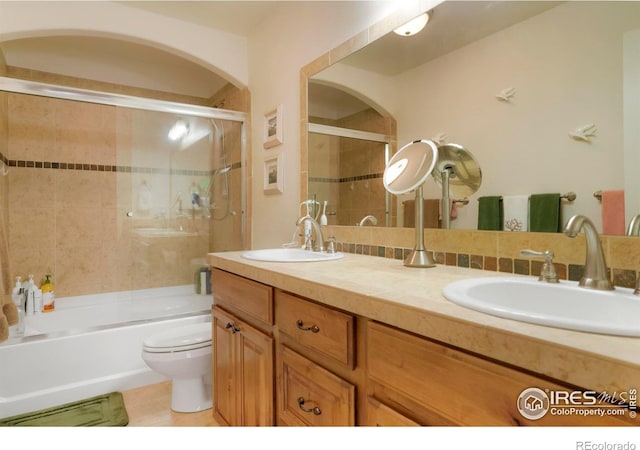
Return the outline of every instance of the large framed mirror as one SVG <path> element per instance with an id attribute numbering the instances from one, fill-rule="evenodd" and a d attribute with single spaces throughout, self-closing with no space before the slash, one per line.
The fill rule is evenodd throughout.
<path id="1" fill-rule="evenodd" d="M 458 144 L 471 151 L 482 167 L 483 179 L 481 188 L 457 207 L 457 216 L 449 226 L 454 229 L 477 229 L 479 198 L 489 196 L 519 196 L 553 192 L 561 194 L 561 222 L 578 213 L 590 217 L 602 234 L 623 234 L 608 227 L 602 195 L 624 192 L 624 224 L 640 212 L 640 192 L 636 170 L 640 165 L 640 136 L 637 125 L 640 121 L 640 2 L 580 1 L 561 2 L 481 1 L 445 1 L 431 10 L 428 25 L 416 36 L 402 37 L 390 32 L 347 55 L 310 68 L 304 80 L 309 93 L 305 128 L 316 121 L 317 111 L 334 111 L 336 95 L 315 96 L 316 88 L 330 89 L 363 102 L 361 111 L 373 111 L 393 126 L 380 134 L 390 133 L 391 156 L 398 146 L 419 138 Z M 312 145 L 308 144 L 308 158 L 302 157 L 302 196 L 313 195 L 316 188 L 308 180 L 315 169 Z M 405 199 L 400 197 L 387 214 L 398 219 L 388 225 L 403 226 L 402 210 Z M 433 179 L 424 184 L 425 198 L 439 198 L 441 189 Z M 370 209 L 388 207 L 369 205 Z M 377 177 L 370 181 L 383 184 Z M 317 98 L 329 100 L 321 104 Z"/>

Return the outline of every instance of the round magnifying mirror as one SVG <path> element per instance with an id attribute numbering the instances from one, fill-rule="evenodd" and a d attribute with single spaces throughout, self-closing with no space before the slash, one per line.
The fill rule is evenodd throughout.
<path id="1" fill-rule="evenodd" d="M 383 177 L 383 183 L 386 190 L 395 195 L 403 194 L 415 190 L 415 211 L 416 225 L 415 229 L 416 239 L 415 248 L 404 261 L 404 265 L 408 267 L 415 267 L 426 268 L 435 266 L 435 262 L 431 253 L 426 251 L 424 244 L 424 218 L 423 185 L 434 169 L 438 158 L 438 146 L 430 140 L 416 140 L 402 147 L 391 159 L 386 166 Z"/>
<path id="2" fill-rule="evenodd" d="M 442 145 L 438 147 L 438 160 L 433 175 L 434 178 L 438 184 L 442 185 L 444 171 L 448 171 L 449 193 L 457 197 L 466 197 L 475 193 L 479 188 L 482 182 L 482 173 L 479 165 L 470 152 L 463 147 L 457 144 L 450 143 Z"/>
<path id="3" fill-rule="evenodd" d="M 391 159 L 386 166 L 383 176 L 383 183 L 386 190 L 391 193 L 397 195 L 406 193 L 414 190 L 423 185 L 426 180 L 432 172 L 438 159 L 438 148 L 432 141 L 426 140 L 416 140 L 402 147 Z"/>

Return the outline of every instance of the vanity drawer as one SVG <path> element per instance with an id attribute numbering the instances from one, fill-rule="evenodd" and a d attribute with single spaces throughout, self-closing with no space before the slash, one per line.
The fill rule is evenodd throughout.
<path id="1" fill-rule="evenodd" d="M 266 325 L 272 326 L 274 320 L 273 305 L 273 288 L 258 282 L 214 268 L 212 271 L 212 289 L 215 305 L 222 306 L 237 313 L 244 314 Z"/>
<path id="2" fill-rule="evenodd" d="M 304 346 L 317 351 L 329 357 L 343 365 L 353 369 L 355 364 L 354 349 L 354 317 L 350 315 L 297 297 L 276 289 L 276 323 L 281 332 L 285 333 Z"/>
<path id="3" fill-rule="evenodd" d="M 288 348 L 280 345 L 280 380 L 282 384 L 279 390 L 279 415 L 281 423 L 292 426 L 355 426 L 355 386 Z"/>

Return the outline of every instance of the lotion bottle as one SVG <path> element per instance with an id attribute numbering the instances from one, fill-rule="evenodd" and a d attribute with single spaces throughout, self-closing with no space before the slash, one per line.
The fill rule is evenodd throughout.
<path id="1" fill-rule="evenodd" d="M 44 312 L 49 312 L 54 311 L 55 307 L 55 289 L 54 285 L 51 281 L 51 274 L 45 274 L 45 280 L 41 286 L 42 297 L 42 301 L 43 305 L 42 310 Z"/>

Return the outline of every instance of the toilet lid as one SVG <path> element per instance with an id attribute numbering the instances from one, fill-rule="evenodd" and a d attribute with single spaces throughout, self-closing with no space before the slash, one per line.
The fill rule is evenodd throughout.
<path id="1" fill-rule="evenodd" d="M 190 350 L 211 346 L 212 329 L 210 321 L 167 330 L 147 337 L 143 342 L 144 351 L 155 353 L 168 352 L 174 352 Z"/>

